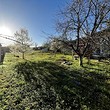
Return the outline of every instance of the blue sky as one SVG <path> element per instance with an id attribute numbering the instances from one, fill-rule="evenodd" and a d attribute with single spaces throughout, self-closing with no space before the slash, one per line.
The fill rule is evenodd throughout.
<path id="1" fill-rule="evenodd" d="M 21 28 L 25 28 L 29 31 L 29 35 L 32 37 L 33 41 L 40 45 L 48 39 L 44 38 L 47 36 L 42 32 L 45 32 L 51 34 L 56 34 L 55 29 L 55 20 L 57 19 L 57 15 L 59 11 L 60 7 L 62 9 L 69 0 L 0 0 L 0 26 L 2 26 L 4 25 L 9 28 L 12 32 L 13 33 Z"/>

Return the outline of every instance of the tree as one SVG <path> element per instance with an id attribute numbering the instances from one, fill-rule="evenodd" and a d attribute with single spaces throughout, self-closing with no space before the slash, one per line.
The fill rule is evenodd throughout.
<path id="1" fill-rule="evenodd" d="M 14 54 L 14 56 L 17 52 L 18 54 L 18 47 L 15 45 L 13 44 L 8 46 L 10 50 L 10 52 Z"/>
<path id="2" fill-rule="evenodd" d="M 50 42 L 50 51 L 51 49 L 54 53 L 59 52 L 65 54 L 70 54 L 71 52 L 70 46 L 69 48 L 66 44 L 65 46 L 65 43 L 61 42 L 66 40 L 67 42 L 67 39 L 62 38 L 64 39 L 59 39 L 59 37 L 51 36 L 50 39 L 51 39 Z M 73 57 L 72 56 L 72 58 L 73 58 Z"/>
<path id="3" fill-rule="evenodd" d="M 59 42 L 57 38 L 53 38 L 55 39 L 52 39 L 50 46 L 50 50 L 52 50 L 55 54 L 57 51 L 61 51 L 61 42 Z"/>
<path id="4" fill-rule="evenodd" d="M 28 31 L 25 29 L 19 29 L 21 30 L 17 31 L 16 30 L 15 37 L 16 42 L 15 42 L 17 49 L 18 47 L 19 52 L 23 53 L 22 54 L 22 58 L 24 59 L 24 55 L 26 51 L 27 52 L 29 49 L 32 43 L 32 41 L 30 37 L 28 35 Z"/>
<path id="5" fill-rule="evenodd" d="M 42 46 L 44 48 L 48 48 L 46 49 L 50 50 L 50 43 L 52 42 L 49 41 L 45 41 L 47 42 L 44 42 Z"/>
<path id="6" fill-rule="evenodd" d="M 79 55 L 80 61 L 80 66 L 83 66 L 83 58 L 87 52 L 91 47 L 92 51 L 95 47 L 94 47 L 97 43 L 96 39 L 97 41 L 96 35 L 97 33 L 100 29 L 100 27 L 104 27 L 105 26 L 105 22 L 108 18 L 110 14 L 110 1 L 108 0 L 72 0 L 70 4 L 69 3 L 65 9 L 66 10 L 61 11 L 61 16 L 58 21 L 57 24 L 57 31 L 60 32 L 62 37 L 65 37 L 71 42 L 67 43 L 69 42 L 65 42 L 67 45 L 71 47 L 74 52 L 78 55 Z M 74 39 L 74 43 L 73 43 L 70 41 L 73 41 Z"/>

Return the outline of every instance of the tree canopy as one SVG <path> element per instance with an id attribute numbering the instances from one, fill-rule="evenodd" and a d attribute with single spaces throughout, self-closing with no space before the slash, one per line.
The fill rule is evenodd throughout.
<path id="1" fill-rule="evenodd" d="M 109 19 L 110 11 L 110 1 L 108 0 L 72 0 L 62 12 L 61 10 L 61 15 L 57 23 L 57 31 L 61 33 L 62 37 L 66 37 L 69 41 L 76 39 L 76 43 L 74 44 L 72 43 L 68 45 L 71 46 L 72 50 L 74 50 L 76 54 L 78 54 L 80 58 L 80 63 L 81 67 L 83 64 L 82 60 L 85 54 L 90 48 L 90 46 L 93 47 L 95 46 L 96 34 L 103 26 L 104 29 L 105 25 L 105 21 Z"/>
<path id="2" fill-rule="evenodd" d="M 15 42 L 15 44 L 17 48 L 19 51 L 20 52 L 22 53 L 22 57 L 24 60 L 24 53 L 29 50 L 30 45 L 31 47 L 32 41 L 31 39 L 28 35 L 28 30 L 24 29 L 20 29 L 19 31 L 16 31 L 15 36 L 15 38 L 17 42 Z"/>

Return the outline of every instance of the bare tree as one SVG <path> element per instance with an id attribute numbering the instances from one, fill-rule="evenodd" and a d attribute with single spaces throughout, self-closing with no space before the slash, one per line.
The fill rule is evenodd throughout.
<path id="1" fill-rule="evenodd" d="M 105 20 L 107 20 L 110 14 L 110 0 L 72 0 L 71 3 L 67 4 L 67 7 L 63 10 L 65 11 L 61 11 L 61 17 L 60 17 L 58 22 L 57 23 L 57 28 L 58 32 L 60 32 L 62 37 L 65 37 L 70 41 L 67 45 L 71 47 L 74 52 L 78 55 L 79 55 L 80 61 L 80 66 L 83 66 L 83 58 L 87 52 L 90 48 L 92 49 L 95 45 L 97 41 L 96 37 L 96 33 L 100 30 L 100 27 L 104 27 L 105 25 Z M 75 42 L 71 42 L 71 41 L 75 40 L 73 41 Z"/>
<path id="2" fill-rule="evenodd" d="M 61 52 L 62 43 L 63 42 L 61 42 L 56 38 L 55 38 L 51 40 L 50 45 L 50 50 L 52 50 L 56 55 L 56 53 L 59 49 Z"/>
<path id="3" fill-rule="evenodd" d="M 15 56 L 17 52 L 18 54 L 18 49 L 17 51 L 18 47 L 15 45 L 13 44 L 8 46 L 10 50 L 10 52 L 14 54 Z"/>
<path id="4" fill-rule="evenodd" d="M 22 55 L 23 60 L 24 59 L 24 55 L 26 51 L 28 51 L 31 44 L 32 44 L 32 40 L 31 39 L 28 35 L 28 31 L 25 29 L 21 29 L 18 31 L 16 31 L 15 36 L 15 38 L 17 42 L 15 42 L 16 45 L 20 53 L 21 51 Z"/>

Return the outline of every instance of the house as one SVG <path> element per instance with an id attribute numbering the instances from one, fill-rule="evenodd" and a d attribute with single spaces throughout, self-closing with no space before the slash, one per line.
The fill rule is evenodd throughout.
<path id="1" fill-rule="evenodd" d="M 2 62 L 4 54 L 4 53 L 1 43 L 0 45 L 0 62 Z"/>
<path id="2" fill-rule="evenodd" d="M 108 58 L 106 57 L 110 58 L 110 28 L 106 28 L 106 29 L 100 31 L 96 33 L 91 37 L 85 37 L 79 38 L 79 45 L 78 45 L 80 53 L 83 53 L 83 51 L 85 48 L 86 43 L 88 42 L 90 46 L 86 53 L 85 54 L 86 57 L 92 57 L 94 55 L 98 55 L 99 57 L 103 57 Z M 73 46 L 77 49 L 78 40 L 76 39 L 74 40 L 73 40 L 70 42 L 69 43 L 73 45 L 75 45 Z"/>
<path id="3" fill-rule="evenodd" d="M 2 57 L 1 59 L 2 53 L 2 45 L 0 43 L 0 63 L 1 61 Z"/>
<path id="4" fill-rule="evenodd" d="M 2 62 L 4 58 L 5 54 L 5 53 L 10 51 L 8 47 L 2 47 L 1 43 L 0 45 L 0 62 Z"/>
<path id="5" fill-rule="evenodd" d="M 94 39 L 97 39 L 97 48 L 94 52 L 94 54 L 95 54 L 107 57 L 110 56 L 110 28 L 106 28 L 108 29 L 105 29 L 101 31 L 99 31 L 95 37 L 97 37 Z"/>

